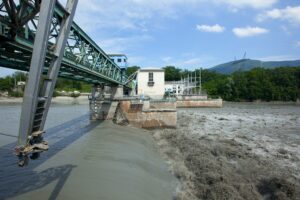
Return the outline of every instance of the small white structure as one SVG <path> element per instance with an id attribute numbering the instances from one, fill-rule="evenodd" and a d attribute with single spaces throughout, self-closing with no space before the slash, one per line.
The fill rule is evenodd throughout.
<path id="1" fill-rule="evenodd" d="M 124 54 L 111 54 L 107 55 L 109 56 L 111 60 L 117 64 L 121 69 L 126 69 L 128 65 L 127 63 L 127 59 L 128 60 L 126 55 Z"/>
<path id="2" fill-rule="evenodd" d="M 167 81 L 169 82 L 165 82 L 165 92 L 171 93 L 177 96 L 180 95 L 184 94 L 183 93 L 184 87 L 184 83 L 180 81 Z"/>
<path id="3" fill-rule="evenodd" d="M 138 71 L 137 78 L 137 95 L 142 96 L 148 96 L 153 99 L 162 99 L 164 95 L 165 91 L 165 77 L 164 70 L 162 69 L 148 68 L 150 69 L 141 69 Z"/>
<path id="4" fill-rule="evenodd" d="M 17 84 L 17 86 L 25 86 L 26 84 L 26 82 L 24 81 L 18 81 Z"/>

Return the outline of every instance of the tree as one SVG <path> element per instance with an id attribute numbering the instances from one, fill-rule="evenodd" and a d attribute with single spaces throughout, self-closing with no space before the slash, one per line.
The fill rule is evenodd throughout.
<path id="1" fill-rule="evenodd" d="M 163 68 L 165 72 L 165 81 L 179 81 L 181 78 L 181 69 L 177 68 L 176 68 L 173 66 L 167 66 Z"/>
<path id="2" fill-rule="evenodd" d="M 129 76 L 134 73 L 141 68 L 138 66 L 132 66 L 127 68 L 125 73 L 126 73 L 127 76 Z"/>

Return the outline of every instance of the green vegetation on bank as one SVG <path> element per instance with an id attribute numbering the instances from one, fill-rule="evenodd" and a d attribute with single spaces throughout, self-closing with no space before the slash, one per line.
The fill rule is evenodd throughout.
<path id="1" fill-rule="evenodd" d="M 8 96 L 15 97 L 21 97 L 23 96 L 24 86 L 17 86 L 19 81 L 20 82 L 26 82 L 27 78 L 27 73 L 21 72 L 15 72 L 14 74 L 1 78 L 0 79 L 0 93 L 8 92 Z M 91 85 L 87 83 L 79 81 L 75 81 L 62 78 L 58 78 L 53 96 L 57 96 L 59 94 L 58 91 L 73 92 L 73 91 L 86 92 L 90 92 L 91 90 Z"/>
<path id="2" fill-rule="evenodd" d="M 252 101 L 256 100 L 271 101 L 295 101 L 300 98 L 300 67 L 280 67 L 282 68 L 271 69 L 255 68 L 249 71 L 245 72 L 236 72 L 230 75 L 223 75 L 215 73 L 215 78 L 205 82 L 205 75 L 203 72 L 203 87 L 209 95 L 216 96 L 221 96 L 223 99 L 231 101 Z"/>
<path id="3" fill-rule="evenodd" d="M 201 71 L 202 76 L 202 88 L 207 92 L 210 97 L 219 97 L 229 101 L 253 101 L 257 100 L 268 101 L 295 101 L 300 98 L 300 67 L 281 67 L 273 69 L 255 68 L 249 71 L 244 72 L 240 71 L 228 75 L 219 73 L 206 69 Z M 189 74 L 194 76 L 195 71 L 198 77 L 200 73 L 199 69 L 192 71 L 184 70 L 171 66 L 164 67 L 165 73 L 165 81 L 178 81 Z M 129 68 L 131 73 L 134 70 Z"/>
<path id="4" fill-rule="evenodd" d="M 1 78 L 0 79 L 0 93 L 7 92 L 8 94 L 8 96 L 17 97 L 22 97 L 23 95 L 23 90 L 21 86 L 18 90 L 16 86 L 18 82 L 25 81 L 26 81 L 26 74 L 22 72 L 16 72 L 12 75 Z"/>
<path id="5" fill-rule="evenodd" d="M 91 92 L 91 84 L 79 81 L 70 80 L 61 78 L 59 78 L 56 84 L 56 85 L 55 89 L 59 91 L 65 90 L 63 91 L 71 92 L 75 90 L 76 90 L 80 92 Z"/>
<path id="6" fill-rule="evenodd" d="M 268 101 L 295 101 L 300 98 L 300 67 L 282 67 L 280 68 L 271 69 L 255 68 L 249 71 L 244 72 L 238 71 L 230 75 L 226 75 L 215 72 L 208 70 L 202 70 L 202 83 L 203 89 L 205 89 L 210 96 L 215 97 L 219 96 L 225 100 L 232 101 L 253 101 L 257 100 Z"/>
<path id="7" fill-rule="evenodd" d="M 255 68 L 247 72 L 238 71 L 232 74 L 227 75 L 219 73 L 206 69 L 201 71 L 202 77 L 202 88 L 207 92 L 210 97 L 219 97 L 229 101 L 253 101 L 257 100 L 268 101 L 295 101 L 300 98 L 300 67 L 282 67 L 278 68 L 272 69 Z M 16 86 L 19 81 L 26 81 L 26 73 L 20 72 L 15 72 L 14 74 L 0 79 L 0 93 L 8 92 L 8 96 L 23 97 L 22 86 L 18 89 Z M 69 92 L 77 91 L 82 92 L 91 92 L 91 85 L 87 83 L 59 78 L 56 85 L 56 91 L 64 91 Z M 192 71 L 184 70 L 172 66 L 168 66 L 164 68 L 165 70 L 165 81 L 178 81 L 183 77 L 187 77 L 188 74 L 200 74 L 200 70 Z M 128 67 L 126 73 L 128 76 L 140 68 L 138 66 Z M 57 95 L 57 92 L 53 95 Z"/>

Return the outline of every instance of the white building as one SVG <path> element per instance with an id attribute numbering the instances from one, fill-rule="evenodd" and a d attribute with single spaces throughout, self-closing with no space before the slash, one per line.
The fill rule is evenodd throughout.
<path id="1" fill-rule="evenodd" d="M 141 69 L 138 71 L 137 78 L 137 95 L 142 96 L 148 96 L 153 99 L 162 99 L 164 95 L 165 91 L 165 77 L 164 70 L 162 69 Z"/>

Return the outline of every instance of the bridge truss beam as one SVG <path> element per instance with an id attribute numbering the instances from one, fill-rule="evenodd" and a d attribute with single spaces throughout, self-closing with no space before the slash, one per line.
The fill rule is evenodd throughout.
<path id="1" fill-rule="evenodd" d="M 78 0 L 68 0 L 66 8 L 64 7 L 56 0 L 0 0 L 0 66 L 25 71 L 29 71 L 29 75 L 25 91 L 24 101 L 22 107 L 18 142 L 18 146 L 16 152 L 20 159 L 19 165 L 23 166 L 27 163 L 29 153 L 32 159 L 38 158 L 40 152 L 49 149 L 42 136 L 43 130 L 51 100 L 57 77 L 62 77 L 74 80 L 78 80 L 97 85 L 104 85 L 117 86 L 122 85 L 130 88 L 131 84 L 128 80 L 124 73 L 108 56 L 73 20 L 75 10 Z"/>
<path id="2" fill-rule="evenodd" d="M 37 29 L 40 6 L 40 0 L 20 0 L 20 3 L 18 4 L 11 0 L 0 0 L 0 66 L 25 71 L 29 71 L 30 65 L 30 60 L 33 49 L 33 43 Z M 93 84 L 122 85 L 129 87 L 127 83 L 127 78 L 124 73 L 108 56 L 74 21 L 71 28 L 64 51 L 63 59 L 61 64 L 61 68 L 58 75 L 68 79 L 84 81 Z M 66 11 L 61 4 L 56 3 L 53 15 L 51 19 L 51 24 L 48 47 L 45 61 L 45 65 L 43 73 L 46 75 L 53 55 L 54 45 L 58 37 L 58 33 L 61 29 L 60 25 Z"/>

